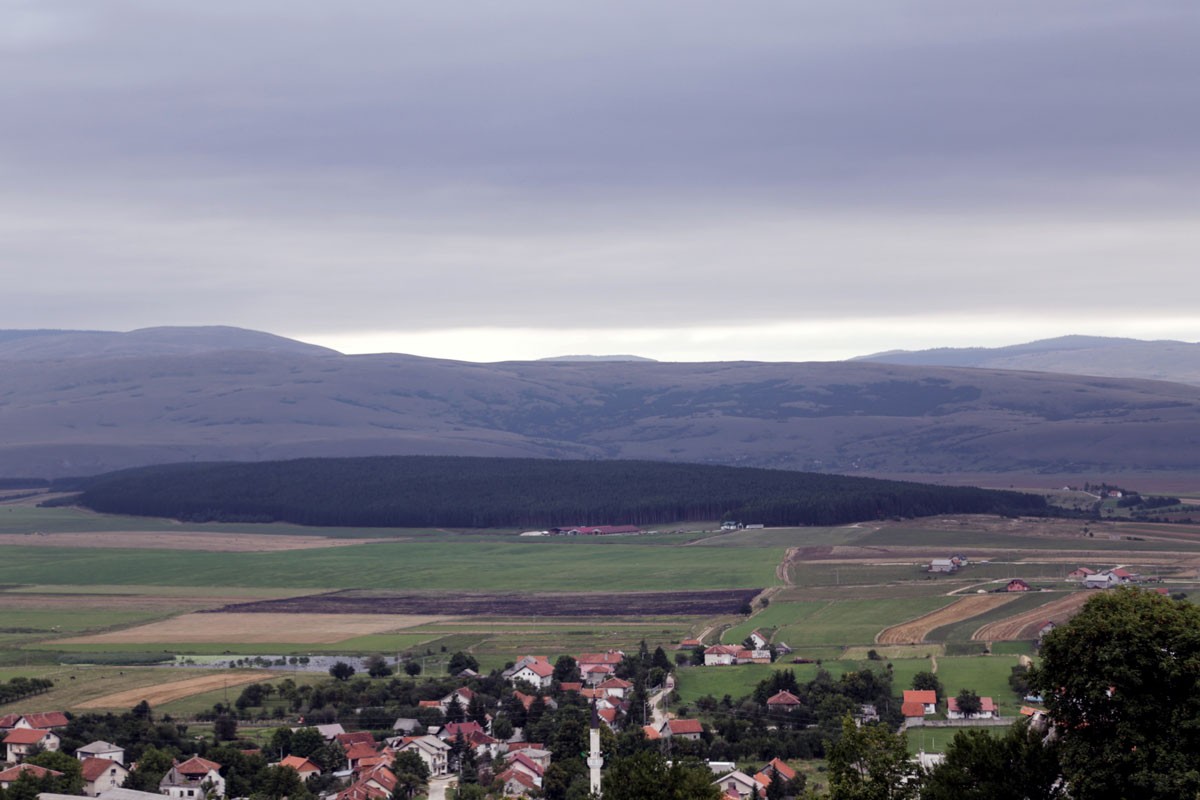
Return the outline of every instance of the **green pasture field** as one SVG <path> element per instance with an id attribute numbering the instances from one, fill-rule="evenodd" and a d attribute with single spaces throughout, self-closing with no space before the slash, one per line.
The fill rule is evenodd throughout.
<path id="1" fill-rule="evenodd" d="M 1017 656 L 1024 655 L 1032 657 L 1035 653 L 1034 643 L 1027 641 L 998 641 L 992 643 L 991 648 L 992 653 L 998 655 L 1013 655 Z"/>
<path id="2" fill-rule="evenodd" d="M 24 547 L 6 547 L 4 563 L 0 565 L 0 583 L 147 585 L 232 586 L 323 588 L 460 589 L 522 591 L 611 591 L 765 587 L 776 583 L 775 568 L 783 556 L 783 549 L 750 549 L 741 558 L 732 558 L 722 549 L 686 547 L 663 548 L 647 559 L 644 548 L 632 545 L 558 545 L 552 542 L 475 542 L 468 548 L 451 539 L 434 542 L 382 542 L 362 545 L 283 552 L 228 553 L 220 552 L 192 552 L 182 559 L 177 551 Z"/>
<path id="3" fill-rule="evenodd" d="M 824 587 L 887 584 L 897 582 L 925 581 L 931 584 L 941 584 L 944 592 L 964 580 L 956 576 L 927 573 L 928 562 L 893 563 L 904 559 L 895 556 L 890 563 L 871 564 L 867 563 L 834 563 L 818 561 L 789 564 L 791 581 L 798 587 Z"/>
<path id="4" fill-rule="evenodd" d="M 952 641 L 969 641 L 972 635 L 980 626 L 1019 614 L 1063 597 L 1065 593 L 1045 593 L 1037 592 L 1018 596 L 1015 600 L 972 617 L 934 629 L 925 637 L 931 641 L 943 642 Z"/>
<path id="5" fill-rule="evenodd" d="M 754 629 L 763 629 L 765 634 L 770 629 L 777 629 L 797 625 L 827 605 L 827 602 L 814 601 L 803 603 L 774 603 L 746 620 L 726 630 L 721 637 L 723 643 L 741 643 Z M 782 638 L 777 636 L 773 638 L 777 642 Z M 788 641 L 789 645 L 795 646 L 792 642 Z"/>
<path id="6" fill-rule="evenodd" d="M 999 708 L 1002 716 L 1015 716 L 1024 702 L 1012 690 L 1008 684 L 1011 668 L 1019 663 L 1016 655 L 992 655 L 988 656 L 961 656 L 939 657 L 937 674 L 945 689 L 947 698 L 954 696 L 964 688 L 975 691 L 979 696 L 991 696 Z"/>
<path id="7" fill-rule="evenodd" d="M 775 671 L 792 671 L 801 684 L 816 678 L 818 670 L 824 668 L 836 679 L 846 672 L 861 669 L 864 662 L 839 660 L 826 661 L 821 664 L 795 664 L 779 662 L 771 664 L 750 664 L 716 667 L 688 667 L 677 670 L 677 689 L 681 705 L 692 704 L 699 698 L 710 694 L 719 700 L 727 693 L 735 700 L 751 693 L 759 682 L 771 676 Z"/>
<path id="8" fill-rule="evenodd" d="M 935 663 L 940 663 L 943 657 L 939 655 L 934 658 L 901 658 L 891 659 L 886 663 L 892 667 L 893 683 L 893 692 L 898 697 L 902 695 L 903 690 L 910 689 L 913 677 L 918 673 L 932 671 Z"/>
<path id="9" fill-rule="evenodd" d="M 292 597 L 315 593 L 311 591 L 280 588 L 216 586 L 154 586 L 137 584 L 119 585 L 85 584 L 74 585 L 58 584 L 26 584 L 12 587 L 0 592 L 0 606 L 5 594 L 15 595 L 32 594 L 60 596 L 91 595 L 102 599 L 97 602 L 102 603 L 105 596 L 141 596 L 159 598 L 178 598 L 180 607 L 201 607 L 212 604 L 203 602 L 215 597 L 225 597 L 252 600 Z M 198 601 L 188 604 L 188 600 Z"/>
<path id="10" fill-rule="evenodd" d="M 846 600 L 832 601 L 796 623 L 782 627 L 775 633 L 775 641 L 783 641 L 797 650 L 810 645 L 845 645 L 873 644 L 876 634 L 886 627 L 906 621 L 949 604 L 954 598 L 940 596 L 883 600 Z"/>
<path id="11" fill-rule="evenodd" d="M 862 529 L 851 526 L 828 527 L 767 528 L 718 533 L 697 542 L 696 545 L 720 547 L 801 547 L 852 544 L 868 533 L 868 529 Z"/>
<path id="12" fill-rule="evenodd" d="M 1009 730 L 1008 726 L 956 726 L 952 727 L 914 727 L 906 731 L 909 754 L 915 754 L 922 750 L 928 753 L 944 753 L 951 743 L 955 735 L 961 731 L 984 731 L 998 738 L 1006 735 Z"/>

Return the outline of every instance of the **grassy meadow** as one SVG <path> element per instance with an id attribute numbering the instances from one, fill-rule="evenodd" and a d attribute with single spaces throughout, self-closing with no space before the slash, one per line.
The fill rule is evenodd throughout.
<path id="1" fill-rule="evenodd" d="M 971 655 L 970 636 L 979 626 L 1042 604 L 1047 595 L 1022 596 L 1006 606 L 935 629 L 921 645 L 878 646 L 885 663 L 865 660 L 879 631 L 951 604 L 961 594 L 1015 577 L 1056 589 L 1074 588 L 1062 580 L 1074 565 L 1107 566 L 1120 563 L 1167 576 L 1173 592 L 1200 586 L 1195 568 L 1177 565 L 1200 550 L 1200 526 L 1115 522 L 1095 523 L 1095 537 L 1082 536 L 1077 522 L 977 518 L 873 523 L 842 527 L 716 531 L 714 526 L 669 526 L 653 535 L 601 537 L 520 537 L 517 530 L 461 531 L 304 528 L 296 525 L 187 524 L 0 503 L 0 535 L 8 535 L 0 562 L 0 674 L 50 675 L 59 683 L 50 694 L 24 701 L 24 708 L 67 707 L 100 696 L 205 672 L 146 667 L 78 666 L 89 658 L 104 664 L 173 653 L 193 656 L 430 654 L 434 661 L 458 650 L 470 651 L 488 671 L 529 652 L 550 656 L 616 648 L 632 650 L 643 640 L 674 655 L 674 643 L 703 634 L 707 643 L 741 641 L 756 628 L 836 675 L 861 666 L 892 667 L 896 691 L 908 687 L 915 672 L 934 669 L 952 694 L 965 687 L 993 697 L 1009 715 L 1020 703 L 1006 685 L 1017 656 L 1033 654 L 1030 642 L 993 642 L 990 655 Z M 388 631 L 315 642 L 267 643 L 224 641 L 218 629 L 211 641 L 65 642 L 70 637 L 116 631 L 226 604 L 348 589 L 494 593 L 691 591 L 769 587 L 771 602 L 751 615 L 528 617 L 485 615 L 420 621 Z M 742 697 L 774 669 L 793 669 L 802 682 L 816 675 L 817 664 L 791 664 L 786 657 L 773 665 L 680 669 L 678 688 L 684 704 L 707 695 Z M 269 549 L 235 553 L 188 545 L 188 534 L 266 534 L 331 540 L 311 549 Z M 929 575 L 929 555 L 963 551 L 973 562 L 956 575 Z M 186 716 L 221 699 L 209 690 L 164 704 L 162 710 Z M 81 535 L 119 537 L 120 548 L 84 546 Z M 787 559 L 786 582 L 776 570 Z M 171 550 L 159 542 L 168 533 Z"/>

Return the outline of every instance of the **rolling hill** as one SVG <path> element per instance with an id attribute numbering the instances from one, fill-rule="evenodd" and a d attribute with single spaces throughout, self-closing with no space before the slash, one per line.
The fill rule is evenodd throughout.
<path id="1" fill-rule="evenodd" d="M 1200 344 L 1169 340 L 1149 341 L 1121 338 L 1082 336 L 1066 336 L 998 348 L 941 348 L 917 351 L 892 351 L 859 357 L 856 361 L 923 366 L 950 366 L 1034 371 L 1162 380 L 1200 385 Z"/>
<path id="2" fill-rule="evenodd" d="M 1200 475 L 1200 392 L 1185 384 L 1017 371 L 884 364 L 871 362 L 799 363 L 516 362 L 480 364 L 398 355 L 350 356 L 255 332 L 201 328 L 144 332 L 133 350 L 92 334 L 58 333 L 0 341 L 0 477 L 85 475 L 152 463 L 229 460 L 260 461 L 312 456 L 441 455 L 662 460 L 958 481 L 965 475 L 1089 474 L 1158 471 Z M 28 348 L 39 340 L 55 346 L 37 358 Z"/>

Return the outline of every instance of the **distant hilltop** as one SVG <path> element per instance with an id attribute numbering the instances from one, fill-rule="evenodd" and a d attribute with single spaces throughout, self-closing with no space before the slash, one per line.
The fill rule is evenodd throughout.
<path id="1" fill-rule="evenodd" d="M 543 358 L 538 360 L 545 362 L 637 362 L 658 363 L 655 359 L 625 354 L 615 354 L 613 355 L 567 355 Z"/>
<path id="2" fill-rule="evenodd" d="M 894 350 L 858 357 L 850 360 L 902 365 L 1017 370 L 1096 376 L 1161 380 L 1200 385 L 1200 344 L 1170 340 L 1148 341 L 1124 338 L 1072 335 L 1001 347 L 936 348 L 916 351 Z"/>
<path id="3" fill-rule="evenodd" d="M 630 356 L 569 356 L 547 361 L 467 362 L 399 354 L 351 355 L 261 332 L 225 327 L 166 327 L 121 333 L 73 331 L 0 332 L 0 478 L 80 476 L 154 463 L 283 460 L 305 457 L 392 455 L 478 456 L 594 460 L 657 460 L 864 475 L 931 477 L 943 482 L 1015 483 L 1002 475 L 1052 474 L 1055 484 L 1128 472 L 1200 475 L 1200 359 L 1200 345 L 1073 338 L 1017 348 L 1025 358 L 1057 358 L 1055 372 L 1015 358 L 1007 367 L 980 359 L 965 366 L 884 363 L 889 357 L 843 362 L 666 363 Z M 1094 376 L 1133 367 L 1157 381 Z"/>

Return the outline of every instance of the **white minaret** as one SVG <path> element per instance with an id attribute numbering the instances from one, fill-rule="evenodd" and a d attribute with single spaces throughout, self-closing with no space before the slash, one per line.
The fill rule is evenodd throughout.
<path id="1" fill-rule="evenodd" d="M 601 768 L 604 762 L 600 749 L 600 733 L 599 726 L 600 722 L 597 707 L 593 701 L 591 723 L 589 734 L 589 755 L 587 759 L 590 775 L 590 791 L 598 796 L 602 795 L 601 784 Z"/>

